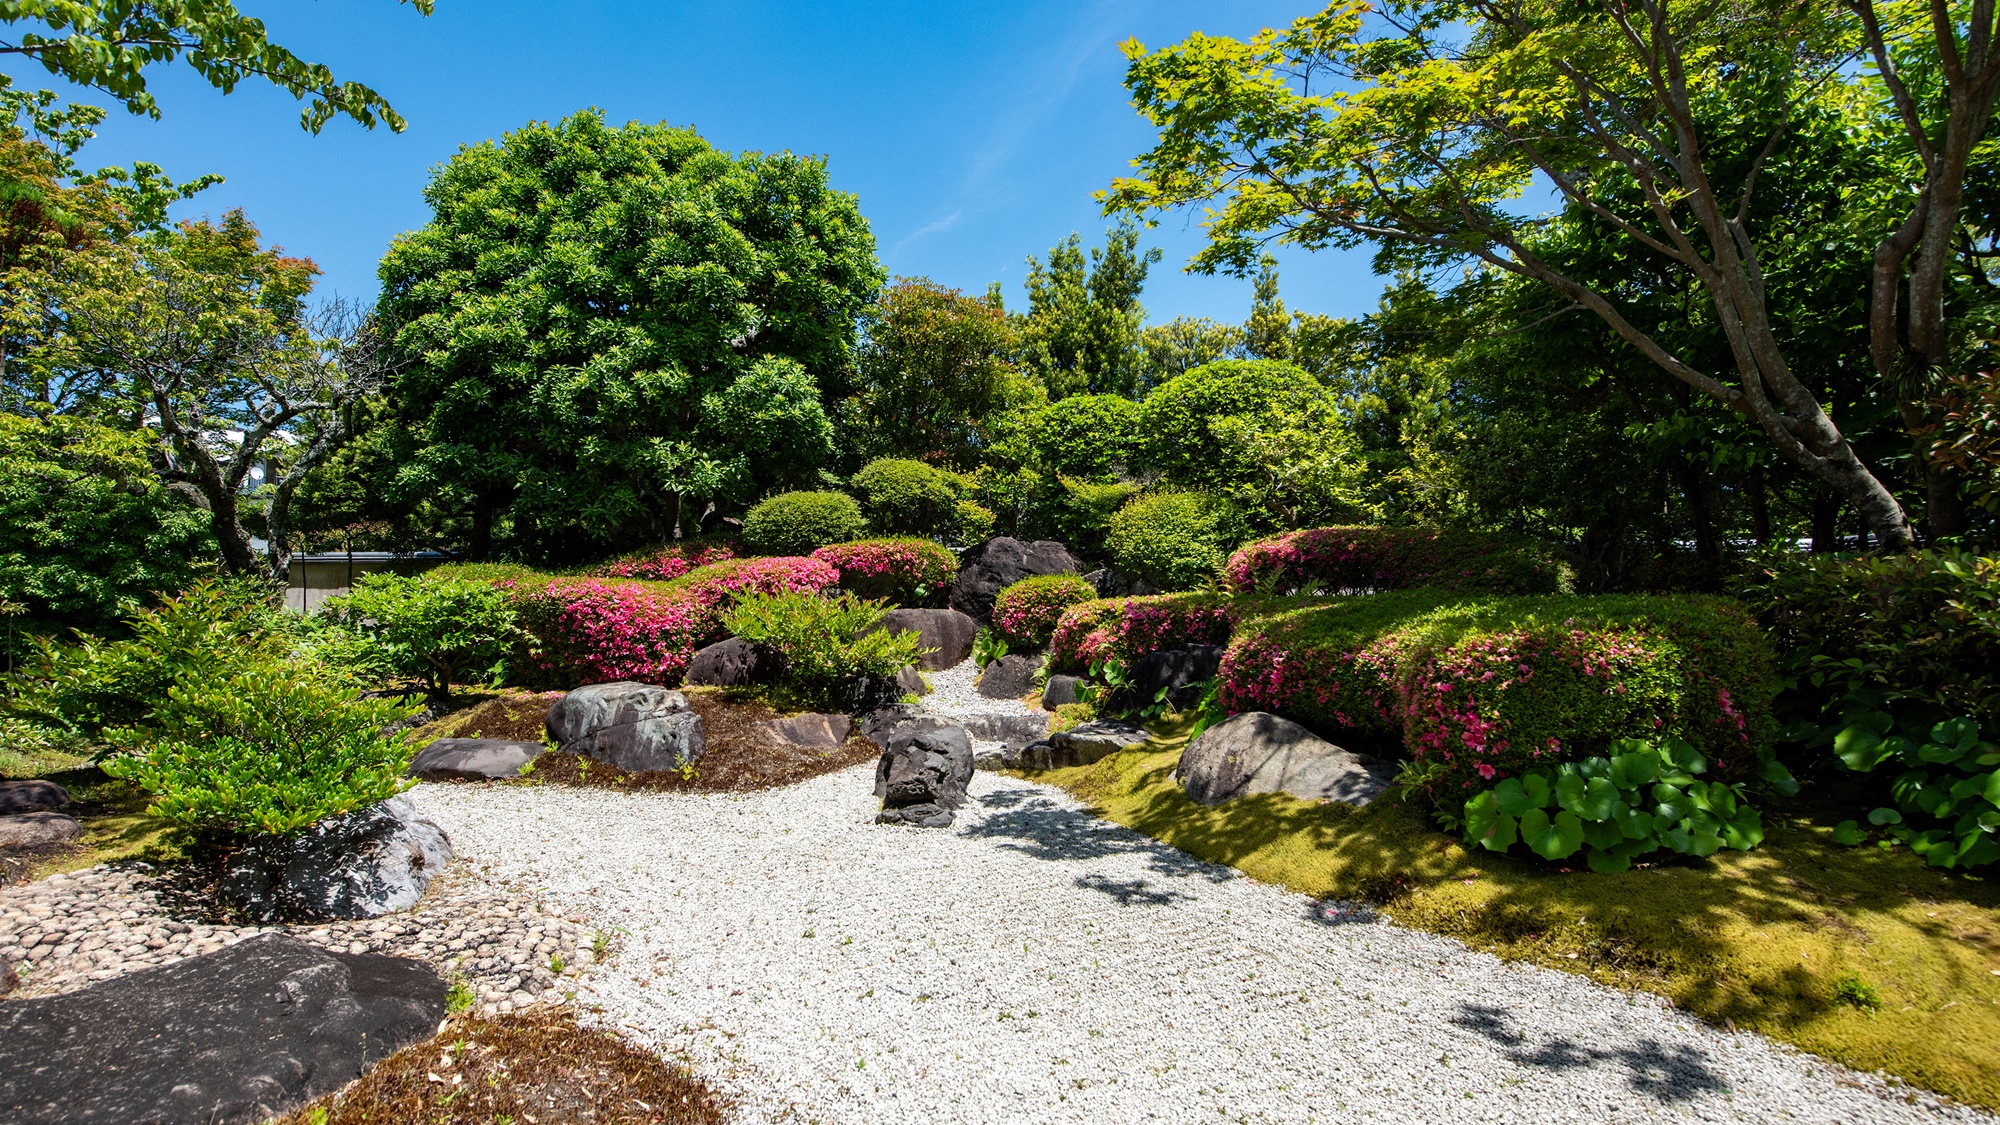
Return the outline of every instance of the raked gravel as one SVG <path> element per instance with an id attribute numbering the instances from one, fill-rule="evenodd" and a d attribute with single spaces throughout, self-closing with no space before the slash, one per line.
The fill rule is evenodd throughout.
<path id="1" fill-rule="evenodd" d="M 992 699 L 979 694 L 975 684 L 980 669 L 969 659 L 950 668 L 923 674 L 933 691 L 921 698 L 920 705 L 925 712 L 948 718 L 961 719 L 984 714 L 1042 714 L 1040 710 L 1018 699 Z"/>
<path id="2" fill-rule="evenodd" d="M 503 880 L 522 880 L 620 938 L 580 998 L 637 1039 L 690 1058 L 700 1073 L 741 1097 L 744 1121 L 1171 1122 L 1899 1122 L 1995 1119 L 1747 1034 L 1722 1033 L 1646 994 L 1620 992 L 1569 974 L 1505 963 L 1451 941 L 1264 885 L 1093 817 L 1057 790 L 1005 776 L 976 774 L 972 803 L 946 831 L 875 825 L 868 766 L 752 794 L 619 793 L 540 786 L 420 786 L 415 801 L 449 831 L 460 856 Z"/>

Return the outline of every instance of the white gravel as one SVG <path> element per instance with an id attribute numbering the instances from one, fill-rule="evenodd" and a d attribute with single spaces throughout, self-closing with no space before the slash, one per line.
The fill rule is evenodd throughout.
<path id="1" fill-rule="evenodd" d="M 920 707 L 924 712 L 946 718 L 962 719 L 978 715 L 995 714 L 1039 714 L 1041 710 L 1017 699 L 992 699 L 979 694 L 975 684 L 979 669 L 975 662 L 968 659 L 948 669 L 923 673 L 933 692 L 921 698 Z"/>
<path id="2" fill-rule="evenodd" d="M 867 766 L 779 790 L 744 795 L 628 794 L 538 786 L 420 786 L 415 801 L 449 831 L 460 856 L 503 878 L 523 878 L 620 939 L 591 986 L 608 1019 L 639 1039 L 691 1059 L 700 1073 L 742 1097 L 744 1121 L 1155 1122 L 1239 1121 L 1578 1122 L 1707 1121 L 1875 1123 L 1995 1119 L 1749 1035 L 1721 1033 L 1647 995 L 1622 993 L 1564 973 L 1506 964 L 1449 940 L 1318 905 L 1094 818 L 1057 790 L 1002 776 L 975 774 L 972 805 L 948 831 L 875 826 Z"/>

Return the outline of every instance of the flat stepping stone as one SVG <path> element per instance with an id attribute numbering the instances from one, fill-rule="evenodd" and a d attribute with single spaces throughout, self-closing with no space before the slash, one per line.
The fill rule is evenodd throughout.
<path id="1" fill-rule="evenodd" d="M 500 780 L 520 777 L 525 766 L 543 753 L 547 747 L 539 742 L 478 738 L 446 738 L 432 742 L 414 757 L 407 775 L 424 780 Z"/>
<path id="2" fill-rule="evenodd" d="M 39 848 L 67 842 L 76 839 L 81 833 L 81 824 L 75 818 L 53 811 L 37 811 L 0 816 L 0 847 L 21 848 Z"/>

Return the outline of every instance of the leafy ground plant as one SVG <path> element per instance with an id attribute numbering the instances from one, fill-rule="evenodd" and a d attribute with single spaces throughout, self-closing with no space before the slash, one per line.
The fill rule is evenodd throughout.
<path id="1" fill-rule="evenodd" d="M 329 600 L 322 613 L 364 637 L 391 673 L 421 680 L 432 695 L 442 695 L 474 672 L 482 680 L 496 680 L 503 673 L 505 657 L 520 635 L 507 592 L 488 583 L 470 579 L 423 580 L 386 573 L 360 576 L 347 596 Z"/>
<path id="2" fill-rule="evenodd" d="M 782 658 L 781 687 L 798 696 L 799 701 L 816 708 L 843 708 L 856 683 L 863 678 L 892 681 L 901 669 L 914 663 L 922 651 L 918 633 L 876 629 L 885 612 L 885 604 L 844 594 L 836 597 L 790 592 L 746 597 L 727 615 L 726 624 L 730 634 L 774 648 Z"/>
<path id="3" fill-rule="evenodd" d="M 1933 866 L 1965 869 L 2000 861 L 2000 768 L 2000 746 L 1983 740 L 1979 723 L 1959 717 L 1924 727 L 1912 724 L 1897 734 L 1893 718 L 1886 712 L 1868 709 L 1854 715 L 1834 739 L 1834 752 L 1849 769 L 1866 773 L 1891 765 L 1902 770 L 1888 786 L 1896 807 L 1878 807 L 1868 814 L 1869 823 L 1883 829 L 1889 841 L 1902 842 Z M 1855 821 L 1845 821 L 1836 827 L 1837 841 L 1859 845 L 1865 836 Z"/>
<path id="4" fill-rule="evenodd" d="M 1548 767 L 1534 767 L 1478 793 L 1464 803 L 1464 838 L 1489 850 L 1503 853 L 1519 843 L 1548 861 L 1562 861 L 1582 851 L 1592 871 L 1613 872 L 1626 870 L 1634 859 L 1663 850 L 1706 857 L 1725 847 L 1746 851 L 1763 841 L 1762 818 L 1740 786 L 1697 778 L 1708 769 L 1706 760 L 1689 743 L 1669 738 L 1657 744 L 1625 739 L 1613 744 L 1612 754 Z M 1798 787 L 1784 776 L 1792 792 Z"/>

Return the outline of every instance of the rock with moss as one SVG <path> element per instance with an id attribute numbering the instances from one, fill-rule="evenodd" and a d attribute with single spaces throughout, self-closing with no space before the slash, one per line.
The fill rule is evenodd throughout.
<path id="1" fill-rule="evenodd" d="M 1393 784 L 1394 770 L 1389 764 L 1344 749 L 1279 716 L 1261 712 L 1248 712 L 1232 716 L 1207 729 L 1185 747 L 1175 773 L 1189 797 L 1198 803 L 1211 806 L 1252 794 L 1285 793 L 1303 800 L 1325 800 L 1357 806 L 1367 805 Z"/>

